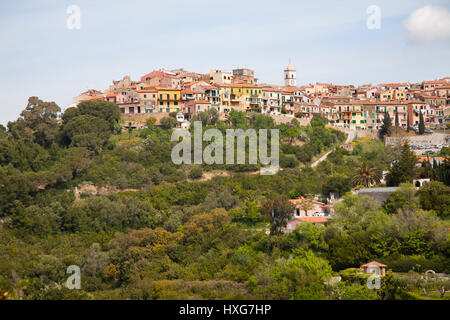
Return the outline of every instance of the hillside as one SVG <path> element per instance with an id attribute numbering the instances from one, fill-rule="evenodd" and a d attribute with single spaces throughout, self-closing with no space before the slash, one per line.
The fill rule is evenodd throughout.
<path id="1" fill-rule="evenodd" d="M 143 129 L 121 130 L 120 113 L 116 104 L 103 101 L 86 101 L 61 113 L 58 105 L 32 97 L 19 119 L 0 130 L 0 291 L 15 299 L 386 299 L 423 298 L 422 286 L 416 282 L 385 276 L 381 290 L 370 290 L 358 271 L 350 270 L 375 259 L 386 264 L 394 273 L 413 271 L 412 280 L 428 269 L 449 274 L 447 219 L 449 214 L 448 160 L 440 168 L 416 167 L 413 154 L 387 147 L 375 140 L 356 141 L 352 152 L 337 147 L 347 139 L 345 133 L 326 127 L 327 120 L 316 116 L 307 127 L 295 121 L 277 124 L 270 116 L 233 111 L 222 121 L 214 111 L 201 113 L 197 120 L 202 122 L 204 129 L 215 128 L 222 132 L 228 129 L 278 129 L 280 133 L 280 171 L 274 175 L 259 175 L 260 164 L 224 164 L 174 165 L 170 153 L 176 142 L 170 141 L 175 123 L 170 115 L 156 123 L 150 118 Z M 303 223 L 290 233 L 282 232 L 294 209 L 289 199 L 315 196 L 324 202 L 330 193 L 338 193 L 342 200 L 334 206 L 334 216 L 327 226 Z M 390 170 L 389 182 L 401 186 L 384 206 L 368 198 L 361 198 L 349 192 L 355 187 L 368 186 L 367 180 L 381 186 L 379 176 L 383 170 Z M 68 266 L 78 266 L 82 272 L 80 290 L 66 288 Z M 434 180 L 418 191 L 407 183 L 420 176 Z M 330 151 L 328 157 L 313 169 L 310 162 L 319 155 Z M 343 279 L 337 284 L 329 284 L 336 275 Z M 390 284 L 399 282 L 399 289 L 392 290 Z M 397 159 L 401 170 L 390 165 Z"/>

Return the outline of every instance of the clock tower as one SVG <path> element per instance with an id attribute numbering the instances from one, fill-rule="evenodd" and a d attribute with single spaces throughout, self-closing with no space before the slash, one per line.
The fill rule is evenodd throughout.
<path id="1" fill-rule="evenodd" d="M 292 64 L 290 62 L 284 71 L 284 74 L 285 86 L 291 86 L 295 87 L 296 85 L 296 70 Z"/>

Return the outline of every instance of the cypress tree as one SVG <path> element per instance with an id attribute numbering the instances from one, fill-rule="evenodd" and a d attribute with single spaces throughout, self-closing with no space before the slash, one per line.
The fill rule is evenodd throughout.
<path id="1" fill-rule="evenodd" d="M 399 127 L 398 111 L 399 110 L 396 110 L 395 117 L 395 126 L 398 127 Z"/>
<path id="2" fill-rule="evenodd" d="M 389 135 L 391 131 L 392 123 L 391 119 L 387 111 L 385 111 L 383 122 L 383 123 L 380 129 L 379 134 L 380 138 L 382 139 L 387 135 Z"/>
<path id="3" fill-rule="evenodd" d="M 422 112 L 420 112 L 419 123 L 419 133 L 420 135 L 424 134 L 425 131 L 425 127 L 424 120 Z"/>
<path id="4" fill-rule="evenodd" d="M 408 111 L 407 118 L 407 132 L 410 132 L 410 118 L 409 113 Z"/>

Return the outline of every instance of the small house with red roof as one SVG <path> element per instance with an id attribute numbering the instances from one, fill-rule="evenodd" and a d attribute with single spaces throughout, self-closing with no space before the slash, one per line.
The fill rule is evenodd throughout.
<path id="1" fill-rule="evenodd" d="M 330 221 L 331 216 L 330 214 L 331 210 L 330 206 L 324 203 L 320 202 L 316 200 L 306 198 L 300 196 L 300 198 L 288 200 L 295 206 L 292 219 L 288 221 L 286 228 L 286 232 L 291 232 L 296 229 L 297 224 L 302 223 L 312 223 L 316 224 L 325 225 Z"/>
<path id="2" fill-rule="evenodd" d="M 360 266 L 360 269 L 369 274 L 378 274 L 384 276 L 386 272 L 386 269 L 387 265 L 385 265 L 376 261 L 371 261 L 373 262 L 370 262 Z"/>

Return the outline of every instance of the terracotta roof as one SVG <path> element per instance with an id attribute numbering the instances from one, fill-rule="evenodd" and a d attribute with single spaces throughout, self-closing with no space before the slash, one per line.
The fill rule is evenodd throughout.
<path id="1" fill-rule="evenodd" d="M 372 262 L 367 263 L 363 265 L 361 265 L 361 268 L 366 267 L 374 266 L 381 267 L 385 267 L 387 266 L 383 264 L 376 261 L 372 261 Z"/>
<path id="2" fill-rule="evenodd" d="M 389 87 L 404 86 L 409 86 L 409 84 L 407 83 L 382 83 L 378 85 L 380 86 Z"/>
<path id="3" fill-rule="evenodd" d="M 83 99 L 79 100 L 81 101 L 86 101 L 95 100 L 104 99 L 104 96 L 92 96 L 94 97 L 90 97 Z"/>
<path id="4" fill-rule="evenodd" d="M 293 220 L 300 220 L 302 222 L 319 223 L 325 223 L 329 222 L 329 219 L 321 217 L 298 217 Z"/>
<path id="5" fill-rule="evenodd" d="M 448 82 L 444 80 L 437 80 L 433 81 L 423 81 L 422 84 L 447 84 Z"/>

